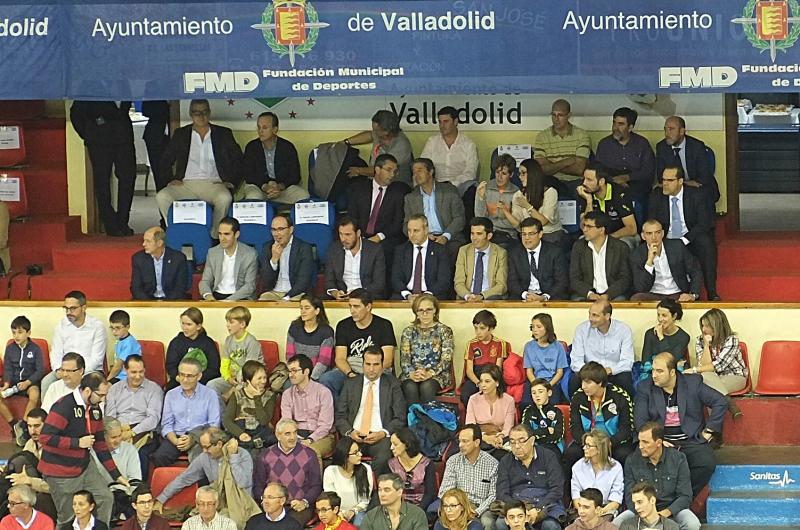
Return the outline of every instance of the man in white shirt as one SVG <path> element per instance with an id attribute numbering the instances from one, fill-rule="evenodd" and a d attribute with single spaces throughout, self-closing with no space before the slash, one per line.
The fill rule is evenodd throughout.
<path id="1" fill-rule="evenodd" d="M 71 393 L 79 387 L 82 378 L 85 372 L 85 362 L 83 358 L 80 354 L 73 352 L 69 352 L 65 354 L 58 370 L 59 376 L 57 381 L 50 385 L 42 400 L 42 408 L 49 413 L 51 406 L 62 397 Z"/>
<path id="2" fill-rule="evenodd" d="M 86 314 L 87 302 L 85 294 L 80 291 L 72 291 L 66 294 L 63 308 L 67 315 L 56 326 L 49 354 L 50 365 L 52 372 L 44 377 L 41 384 L 41 394 L 45 395 L 50 385 L 60 378 L 58 371 L 64 356 L 67 352 L 78 352 L 86 362 L 86 373 L 103 372 L 106 355 L 107 341 L 105 325 L 98 319 Z"/>
<path id="3" fill-rule="evenodd" d="M 231 217 L 224 217 L 219 224 L 218 234 L 220 243 L 209 250 L 199 289 L 202 298 L 207 301 L 222 300 L 242 300 L 253 299 L 255 294 L 257 271 L 257 252 L 250 246 L 239 242 L 240 230 L 239 221 Z"/>
<path id="4" fill-rule="evenodd" d="M 440 134 L 429 137 L 423 149 L 421 157 L 431 159 L 436 169 L 436 177 L 438 182 L 449 182 L 458 188 L 459 194 L 463 196 L 468 188 L 476 184 L 478 173 L 479 160 L 476 145 L 470 138 L 459 132 L 458 127 L 459 122 L 457 110 L 451 106 L 445 106 L 438 110 L 437 117 Z"/>
<path id="5" fill-rule="evenodd" d="M 585 214 L 581 222 L 584 239 L 578 239 L 573 246 L 570 262 L 570 282 L 571 298 L 575 301 L 598 300 L 602 298 L 609 300 L 625 300 L 631 285 L 631 275 L 629 263 L 629 250 L 626 244 L 608 234 L 610 219 L 608 215 L 598 210 L 593 210 Z"/>

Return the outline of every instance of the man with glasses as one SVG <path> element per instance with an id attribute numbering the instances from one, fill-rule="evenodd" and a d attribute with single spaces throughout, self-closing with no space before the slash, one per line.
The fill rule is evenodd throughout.
<path id="1" fill-rule="evenodd" d="M 241 164 L 242 152 L 229 128 L 211 124 L 209 120 L 211 112 L 208 100 L 198 99 L 190 101 L 189 112 L 192 123 L 176 130 L 164 153 L 161 162 L 163 174 L 172 174 L 172 168 L 175 164 L 174 179 L 168 185 L 157 193 L 156 200 L 163 218 L 168 221 L 168 212 L 174 201 L 181 200 L 201 200 L 212 204 L 213 208 L 212 238 L 216 237 L 219 223 L 226 214 L 232 203 L 231 191 L 241 182 Z"/>
<path id="2" fill-rule="evenodd" d="M 260 295 L 259 300 L 299 300 L 302 295 L 311 290 L 314 262 L 313 253 L 311 245 L 293 236 L 294 229 L 291 219 L 288 215 L 280 214 L 274 217 L 271 224 L 271 230 L 273 241 L 266 244 L 259 255 L 259 268 L 261 272 L 261 281 L 264 292 Z"/>
<path id="3" fill-rule="evenodd" d="M 103 372 L 106 358 L 107 339 L 105 326 L 103 322 L 87 313 L 87 300 L 85 294 L 80 291 L 71 291 L 65 295 L 63 310 L 66 314 L 56 327 L 49 354 L 50 366 L 53 371 L 42 379 L 41 386 L 41 392 L 44 397 L 51 384 L 62 377 L 58 372 L 65 354 L 69 352 L 77 352 L 81 354 L 86 364 L 86 373 L 96 372 Z"/>
<path id="4" fill-rule="evenodd" d="M 521 222 L 519 228 L 522 246 L 515 246 L 508 255 L 508 283 L 510 300 L 523 300 L 529 302 L 539 302 L 551 300 L 567 300 L 569 288 L 567 263 L 563 252 L 557 245 L 542 240 L 543 228 L 540 220 L 529 217 Z"/>
<path id="5" fill-rule="evenodd" d="M 201 486 L 196 493 L 196 506 L 198 514 L 187 519 L 181 526 L 181 530 L 237 530 L 236 523 L 229 518 L 218 513 L 219 497 L 219 493 L 211 486 Z"/>
<path id="6" fill-rule="evenodd" d="M 60 377 L 49 387 L 47 392 L 43 394 L 42 407 L 48 413 L 55 402 L 77 389 L 85 373 L 85 363 L 83 358 L 80 354 L 73 352 L 68 352 L 64 356 L 59 369 L 56 371 Z"/>
<path id="7" fill-rule="evenodd" d="M 188 454 L 190 460 L 200 453 L 197 443 L 203 430 L 211 426 L 220 427 L 220 401 L 217 393 L 199 382 L 202 372 L 202 365 L 195 359 L 185 358 L 179 363 L 177 379 L 180 385 L 166 393 L 161 424 L 162 441 L 160 445 L 150 458 L 155 468 L 172 465 L 183 454 Z"/>
<path id="8" fill-rule="evenodd" d="M 169 530 L 169 522 L 154 511 L 155 500 L 149 488 L 146 484 L 142 484 L 135 489 L 131 496 L 131 503 L 135 512 L 135 517 L 131 517 L 125 520 L 121 526 L 121 530 Z"/>
<path id="9" fill-rule="evenodd" d="M 51 518 L 46 515 L 34 509 L 36 502 L 36 493 L 29 487 L 25 485 L 14 485 L 7 492 L 7 499 L 8 513 L 0 522 L 0 530 L 54 530 L 54 524 Z"/>
<path id="10" fill-rule="evenodd" d="M 248 520 L 244 530 L 299 530 L 304 527 L 293 518 L 288 515 L 285 507 L 289 497 L 289 493 L 286 487 L 282 483 L 276 482 L 271 482 L 266 487 L 261 498 L 264 513 L 255 515 Z"/>
<path id="11" fill-rule="evenodd" d="M 367 512 L 362 523 L 361 528 L 369 530 L 428 530 L 428 522 L 424 511 L 416 505 L 403 501 L 404 481 L 397 475 L 392 472 L 378 476 L 378 497 L 380 504 Z"/>
<path id="12" fill-rule="evenodd" d="M 252 458 L 247 450 L 239 450 L 238 441 L 216 427 L 209 427 L 203 431 L 199 438 L 199 443 L 202 453 L 193 459 L 187 468 L 171 481 L 157 497 L 156 510 L 161 511 L 162 506 L 171 498 L 183 489 L 204 480 L 212 485 L 219 477 L 223 456 L 227 453 L 229 465 L 236 483 L 244 495 L 249 496 L 252 485 L 253 465 Z"/>
<path id="13" fill-rule="evenodd" d="M 625 300 L 631 285 L 631 274 L 629 266 L 629 246 L 607 233 L 610 225 L 610 217 L 597 209 L 585 214 L 580 222 L 584 238 L 576 241 L 572 248 L 570 264 L 570 285 L 573 301 L 593 301 L 603 298 L 610 300 Z"/>
<path id="14" fill-rule="evenodd" d="M 560 521 L 566 514 L 562 503 L 564 480 L 561 464 L 558 457 L 550 450 L 537 451 L 535 447 L 535 437 L 529 425 L 521 424 L 512 428 L 509 436 L 512 454 L 504 456 L 500 461 L 498 468 L 496 499 L 505 502 L 519 500 L 532 504 L 537 511 L 538 527 L 542 530 L 561 530 Z M 499 530 L 507 530 L 508 526 L 504 519 L 498 519 L 495 526 Z"/>
<path id="15" fill-rule="evenodd" d="M 109 385 L 103 375 L 97 372 L 84 375 L 78 388 L 55 403 L 49 412 L 40 437 L 43 448 L 38 468 L 49 486 L 58 516 L 58 524 L 62 525 L 74 517 L 72 506 L 73 492 L 84 489 L 90 491 L 97 501 L 97 519 L 109 524 L 113 505 L 113 495 L 91 455 L 92 451 L 113 480 L 128 487 L 128 482 L 120 473 L 113 459 L 104 435 L 103 413 L 100 405 L 108 393 Z"/>
<path id="16" fill-rule="evenodd" d="M 320 522 L 313 530 L 356 530 L 356 527 L 344 519 L 340 513 L 341 499 L 337 493 L 333 492 L 322 492 L 318 498 L 316 504 L 316 509 Z"/>

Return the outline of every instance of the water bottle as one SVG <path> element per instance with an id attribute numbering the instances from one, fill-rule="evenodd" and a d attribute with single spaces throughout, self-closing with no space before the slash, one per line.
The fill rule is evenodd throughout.
<path id="1" fill-rule="evenodd" d="M 8 388 L 0 393 L 0 395 L 4 399 L 6 399 L 10 397 L 19 392 L 19 389 L 17 385 Z"/>

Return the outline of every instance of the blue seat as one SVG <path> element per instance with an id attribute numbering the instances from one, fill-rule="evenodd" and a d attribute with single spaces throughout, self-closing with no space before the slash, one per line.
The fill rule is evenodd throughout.
<path id="1" fill-rule="evenodd" d="M 272 239 L 270 228 L 276 211 L 270 202 L 261 200 L 245 200 L 236 202 L 241 203 L 262 203 L 266 204 L 266 224 L 242 222 L 242 219 L 238 219 L 240 223 L 240 241 L 251 246 L 260 252 L 266 243 Z M 232 217 L 236 217 L 234 214 L 233 204 L 229 212 Z"/>
<path id="2" fill-rule="evenodd" d="M 297 224 L 295 221 L 296 213 L 294 207 L 290 214 L 294 227 L 294 236 L 312 245 L 315 253 L 315 260 L 318 266 L 323 265 L 326 261 L 328 249 L 333 241 L 333 232 L 335 224 L 336 213 L 334 205 L 327 201 L 322 201 L 327 203 L 328 207 L 328 216 L 329 220 L 328 224 L 314 223 Z M 312 199 L 301 201 L 297 204 L 307 203 L 320 202 Z"/>
<path id="3" fill-rule="evenodd" d="M 491 156 L 490 171 L 490 180 L 496 179 L 495 178 L 496 161 L 498 156 L 498 148 L 495 148 L 492 152 Z M 519 188 L 522 189 L 521 181 L 519 177 L 519 171 L 518 166 L 511 177 L 510 181 Z M 533 156 L 533 149 L 531 148 L 530 158 L 534 157 Z"/>
<path id="4" fill-rule="evenodd" d="M 183 247 L 188 246 L 192 248 L 192 253 L 194 264 L 201 264 L 205 263 L 208 252 L 211 246 L 211 239 L 210 232 L 212 224 L 212 206 L 206 202 L 206 224 L 184 223 L 175 223 L 173 217 L 174 202 L 168 212 L 168 225 L 166 231 L 166 245 L 174 250 L 181 251 Z M 174 201 L 177 202 L 186 202 L 184 201 Z"/>

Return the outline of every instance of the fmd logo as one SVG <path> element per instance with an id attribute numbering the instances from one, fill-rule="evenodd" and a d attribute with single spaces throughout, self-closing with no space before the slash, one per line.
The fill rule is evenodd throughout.
<path id="1" fill-rule="evenodd" d="M 752 46 L 762 52 L 769 50 L 771 61 L 775 63 L 778 51 L 785 52 L 794 45 L 800 36 L 800 3 L 796 0 L 749 0 L 744 8 L 742 17 L 732 19 L 731 23 L 742 24 L 745 35 Z"/>
<path id="2" fill-rule="evenodd" d="M 690 67 L 663 67 L 659 68 L 659 84 L 660 88 L 669 88 L 673 85 L 677 85 L 683 88 L 726 88 L 731 86 L 737 81 L 738 75 L 736 69 L 730 66 L 710 66 Z"/>
<path id="3" fill-rule="evenodd" d="M 305 0 L 273 0 L 273 4 L 267 6 L 262 14 L 261 23 L 252 25 L 251 28 L 260 30 L 265 40 L 272 51 L 281 57 L 288 54 L 290 65 L 294 67 L 296 55 L 303 57 L 315 46 L 321 28 L 329 27 L 328 23 L 320 22 L 316 9 Z"/>
<path id="4" fill-rule="evenodd" d="M 750 481 L 768 481 L 768 485 L 778 486 L 782 488 L 787 486 L 796 482 L 795 480 L 789 477 L 788 470 L 785 470 L 783 474 L 766 472 L 764 473 L 750 472 Z"/>

